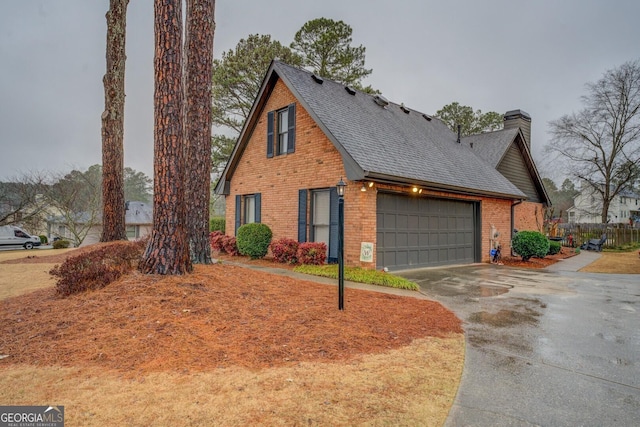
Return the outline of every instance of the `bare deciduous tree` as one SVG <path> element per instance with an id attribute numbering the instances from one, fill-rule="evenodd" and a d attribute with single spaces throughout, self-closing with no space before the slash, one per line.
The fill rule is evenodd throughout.
<path id="1" fill-rule="evenodd" d="M 75 169 L 64 175 L 53 175 L 52 184 L 46 187 L 45 196 L 50 223 L 62 226 L 70 233 L 74 246 L 80 246 L 87 236 L 92 228 L 100 222 L 99 215 L 101 203 L 100 198 L 101 169 L 100 165 L 94 165 L 84 172 Z"/>
<path id="2" fill-rule="evenodd" d="M 105 109 L 102 115 L 102 160 L 103 164 L 102 187 L 103 206 L 102 210 L 103 226 L 101 238 L 103 242 L 119 240 L 126 240 L 124 185 L 124 150 L 123 146 L 124 128 L 125 80 L 125 65 L 126 13 L 129 0 L 110 0 L 110 7 L 107 13 L 106 73 L 103 79 L 105 95 Z"/>
<path id="3" fill-rule="evenodd" d="M 636 60 L 624 64 L 617 68 L 607 71 L 599 81 L 587 84 L 587 94 L 581 98 L 585 108 L 577 113 L 564 116 L 550 123 L 552 138 L 551 144 L 547 146 L 547 151 L 555 154 L 566 161 L 568 172 L 580 180 L 582 184 L 592 188 L 594 194 L 600 196 L 602 201 L 601 218 L 603 223 L 607 222 L 608 212 L 611 201 L 623 190 L 630 189 L 639 176 L 640 168 L 640 61 Z"/>
<path id="4" fill-rule="evenodd" d="M 33 173 L 26 173 L 13 178 L 6 182 L 0 182 L 0 225 L 11 225 L 13 224 L 39 228 L 40 217 L 46 204 L 40 196 L 46 191 L 46 180 L 43 174 Z"/>

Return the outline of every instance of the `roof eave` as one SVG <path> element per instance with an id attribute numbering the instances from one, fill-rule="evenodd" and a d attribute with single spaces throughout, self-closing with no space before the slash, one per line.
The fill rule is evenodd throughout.
<path id="1" fill-rule="evenodd" d="M 518 194 L 514 194 L 495 192 L 456 186 L 439 183 L 418 180 L 367 171 L 365 173 L 365 179 L 370 179 L 375 181 L 392 185 L 402 185 L 423 187 L 428 190 L 445 192 L 462 195 L 498 198 L 498 199 L 519 200 L 526 200 L 527 196 L 523 193 Z"/>

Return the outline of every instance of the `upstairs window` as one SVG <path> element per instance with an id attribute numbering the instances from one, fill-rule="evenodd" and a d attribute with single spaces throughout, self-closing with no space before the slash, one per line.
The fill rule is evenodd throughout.
<path id="1" fill-rule="evenodd" d="M 291 104 L 285 108 L 275 111 L 268 112 L 267 117 L 267 157 L 269 158 L 295 152 L 295 104 Z"/>
<path id="2" fill-rule="evenodd" d="M 286 153 L 287 151 L 288 131 L 289 127 L 288 108 L 286 108 L 277 112 L 277 119 L 278 139 L 276 151 L 276 155 L 280 155 Z"/>

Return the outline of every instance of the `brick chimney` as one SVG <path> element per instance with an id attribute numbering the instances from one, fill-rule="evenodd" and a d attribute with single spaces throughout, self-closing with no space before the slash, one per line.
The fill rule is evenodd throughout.
<path id="1" fill-rule="evenodd" d="M 504 129 L 520 128 L 522 132 L 525 139 L 525 143 L 531 151 L 531 118 L 529 114 L 521 110 L 512 110 L 504 113 Z"/>

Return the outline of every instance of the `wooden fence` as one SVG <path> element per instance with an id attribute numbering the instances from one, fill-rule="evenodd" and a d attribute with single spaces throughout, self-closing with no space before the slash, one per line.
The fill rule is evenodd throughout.
<path id="1" fill-rule="evenodd" d="M 603 246 L 606 248 L 613 248 L 632 243 L 636 243 L 640 242 L 640 228 L 630 226 L 621 224 L 587 224 L 566 223 L 562 224 L 557 224 L 557 230 L 555 234 L 558 239 L 562 238 L 562 244 L 565 246 L 571 246 L 578 247 L 583 243 L 593 239 L 600 239 L 604 233 L 606 236 L 606 241 Z"/>

